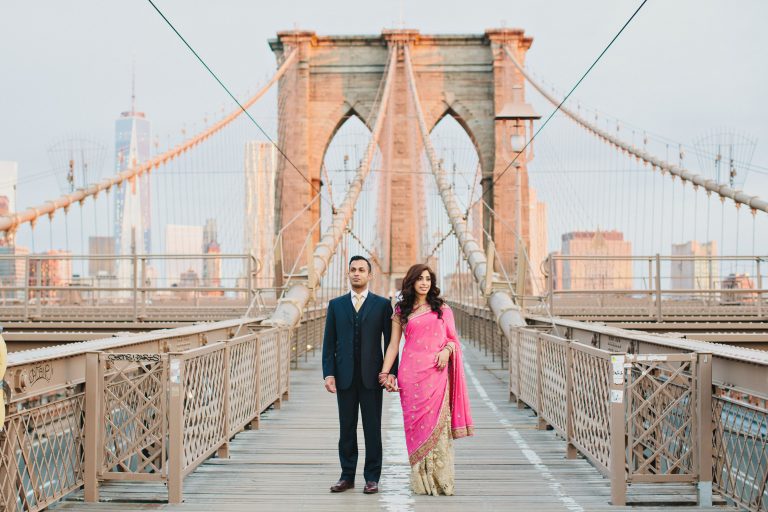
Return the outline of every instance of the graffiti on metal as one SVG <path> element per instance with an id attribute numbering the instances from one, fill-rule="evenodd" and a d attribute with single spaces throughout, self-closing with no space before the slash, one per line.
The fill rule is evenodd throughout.
<path id="1" fill-rule="evenodd" d="M 162 359 L 160 354 L 136 354 L 128 353 L 126 354 L 108 354 L 106 358 L 110 361 L 117 361 L 140 362 L 158 362 Z"/>

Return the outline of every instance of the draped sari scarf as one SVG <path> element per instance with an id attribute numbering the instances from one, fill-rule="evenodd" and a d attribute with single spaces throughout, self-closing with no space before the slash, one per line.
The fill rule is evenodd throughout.
<path id="1" fill-rule="evenodd" d="M 398 384 L 403 412 L 406 442 L 411 466 L 418 463 L 434 448 L 441 433 L 441 427 L 450 415 L 451 433 L 454 439 L 473 435 L 474 431 L 463 366 L 462 351 L 456 331 L 453 313 L 445 304 L 442 308 L 442 319 L 438 318 L 437 313 L 430 310 L 412 315 L 404 327 L 405 342 L 398 372 Z M 455 348 L 446 368 L 440 371 L 435 365 L 435 355 L 452 341 Z M 394 318 L 398 318 L 399 312 L 396 308 Z M 449 395 L 448 400 L 444 401 L 446 391 Z"/>

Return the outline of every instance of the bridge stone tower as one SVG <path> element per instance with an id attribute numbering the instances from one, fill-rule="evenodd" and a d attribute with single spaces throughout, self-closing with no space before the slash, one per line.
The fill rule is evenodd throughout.
<path id="1" fill-rule="evenodd" d="M 349 116 L 356 115 L 371 129 L 375 120 L 375 104 L 385 69 L 389 48 L 401 44 L 409 44 L 424 116 L 430 130 L 446 115 L 453 116 L 464 129 L 475 146 L 481 166 L 484 198 L 489 204 L 503 212 L 507 226 L 515 224 L 515 212 L 521 211 L 520 226 L 523 240 L 530 247 L 526 156 L 518 158 L 521 167 L 511 167 L 494 186 L 493 181 L 509 166 L 516 154 L 511 149 L 511 135 L 525 129 L 520 116 L 533 110 L 525 102 L 523 77 L 501 49 L 505 44 L 522 64 L 533 40 L 518 29 L 491 29 L 480 35 L 424 35 L 415 30 L 386 30 L 377 36 L 321 36 L 309 31 L 280 32 L 270 45 L 279 63 L 292 50 L 298 51 L 298 63 L 281 78 L 279 85 L 279 143 L 290 159 L 310 181 L 311 185 L 282 157 L 278 161 L 276 229 L 282 228 L 312 201 L 321 185 L 321 167 L 327 149 L 334 135 Z M 380 193 L 379 215 L 384 254 L 378 256 L 391 283 L 403 274 L 411 264 L 423 260 L 429 248 L 421 247 L 424 211 L 423 176 L 413 172 L 421 169 L 423 148 L 407 83 L 403 60 L 400 54 L 383 131 L 378 143 L 384 160 L 382 166 L 389 174 Z M 304 215 L 283 232 L 284 260 L 291 263 L 297 257 L 310 228 L 320 215 L 319 200 L 310 209 L 312 215 Z M 486 230 L 493 234 L 499 257 L 507 268 L 512 268 L 517 242 L 509 227 L 502 229 L 499 221 L 486 214 L 483 219 Z M 522 201 L 519 210 L 516 203 L 518 194 Z"/>

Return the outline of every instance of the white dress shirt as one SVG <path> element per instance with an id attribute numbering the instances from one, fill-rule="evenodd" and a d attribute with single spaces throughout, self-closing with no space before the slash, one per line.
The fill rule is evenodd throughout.
<path id="1" fill-rule="evenodd" d="M 355 304 L 356 296 L 360 296 L 362 299 L 362 301 L 360 301 L 360 308 L 362 308 L 362 304 L 364 303 L 367 297 L 369 292 L 368 288 L 367 288 L 358 294 L 354 290 L 350 290 L 351 296 L 350 294 L 353 307 L 355 306 Z"/>

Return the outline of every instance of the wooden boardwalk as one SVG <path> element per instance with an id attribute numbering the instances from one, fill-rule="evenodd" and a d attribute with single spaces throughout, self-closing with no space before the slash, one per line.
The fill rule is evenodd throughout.
<path id="1" fill-rule="evenodd" d="M 472 512 L 484 510 L 563 511 L 634 510 L 609 506 L 610 484 L 584 459 L 565 459 L 565 445 L 553 431 L 536 430 L 536 420 L 530 410 L 522 410 L 507 401 L 507 373 L 471 346 L 466 346 L 467 376 L 477 433 L 475 437 L 456 441 L 456 497 L 412 496 L 408 489 L 409 469 L 402 427 L 401 412 L 397 395 L 385 395 L 383 431 L 385 457 L 380 494 L 367 496 L 362 493 L 363 436 L 361 425 L 359 434 L 360 454 L 357 488 L 340 494 L 331 494 L 327 488 L 338 479 L 340 471 L 337 452 L 338 426 L 335 397 L 323 389 L 318 353 L 292 372 L 292 398 L 280 409 L 266 413 L 260 430 L 241 432 L 231 444 L 230 459 L 210 459 L 184 481 L 184 505 L 166 505 L 165 486 L 149 483 L 110 483 L 102 486 L 101 504 L 85 504 L 78 493 L 53 508 L 72 511 L 135 510 L 239 511 L 270 510 L 350 511 L 354 510 Z M 693 487 L 684 485 L 630 486 L 628 498 L 631 505 L 643 505 L 643 511 L 668 510 L 671 505 L 687 505 L 684 511 L 711 510 L 691 506 L 695 501 Z"/>

